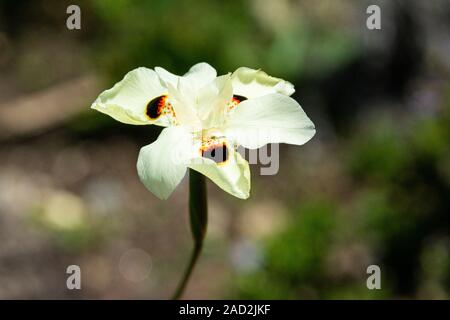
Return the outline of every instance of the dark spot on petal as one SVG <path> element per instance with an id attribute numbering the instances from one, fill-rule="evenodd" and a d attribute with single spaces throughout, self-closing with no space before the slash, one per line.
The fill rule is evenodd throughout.
<path id="1" fill-rule="evenodd" d="M 166 95 L 162 95 L 151 100 L 147 105 L 146 111 L 146 115 L 151 119 L 156 119 L 162 114 L 163 110 L 164 107 L 166 103 L 167 97 Z"/>
<path id="2" fill-rule="evenodd" d="M 225 143 L 222 143 L 222 144 L 209 147 L 209 148 L 202 150 L 202 157 L 204 157 L 212 160 L 216 162 L 217 163 L 222 163 L 228 160 L 228 149 Z"/>
<path id="3" fill-rule="evenodd" d="M 237 104 L 243 101 L 247 100 L 247 98 L 243 96 L 239 95 L 233 95 L 232 100 L 232 102 L 235 102 Z"/>

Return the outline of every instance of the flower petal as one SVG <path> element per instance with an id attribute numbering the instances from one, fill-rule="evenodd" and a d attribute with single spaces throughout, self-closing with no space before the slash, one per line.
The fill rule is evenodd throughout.
<path id="1" fill-rule="evenodd" d="M 165 128 L 161 133 L 156 141 L 151 144 L 141 148 L 138 159 L 137 165 L 137 169 L 140 180 L 147 188 L 151 192 L 161 199 L 167 199 L 174 189 L 180 183 L 184 176 L 186 171 L 186 166 L 189 160 L 192 156 L 192 137 L 187 133 L 183 127 L 177 126 Z"/>
<path id="2" fill-rule="evenodd" d="M 234 140 L 243 147 L 253 149 L 261 147 L 269 143 L 286 143 L 300 145 L 304 144 L 313 137 L 315 133 L 315 129 L 314 125 L 296 101 L 290 97 L 280 94 L 271 94 L 257 98 L 242 101 L 239 105 L 229 116 L 225 130 L 226 137 Z"/>
<path id="3" fill-rule="evenodd" d="M 218 163 L 210 158 L 204 157 L 199 157 L 191 160 L 191 162 L 188 167 L 201 173 L 210 179 L 225 191 L 241 199 L 246 199 L 249 197 L 250 187 L 250 171 L 248 162 L 244 159 L 243 159 L 239 153 L 230 148 L 227 152 L 229 152 L 228 159 L 224 162 L 220 162 Z"/>
<path id="4" fill-rule="evenodd" d="M 153 70 L 144 67 L 140 67 L 127 73 L 123 79 L 111 88 L 101 93 L 91 107 L 92 108 L 104 113 L 121 122 L 129 124 L 141 125 L 148 124 L 153 124 L 165 126 L 170 126 L 172 118 L 168 115 L 162 114 L 162 110 L 157 108 L 165 106 L 158 104 L 166 102 L 158 99 L 163 99 L 167 93 L 167 89 L 163 85 L 158 76 Z M 150 107 L 157 109 L 153 110 L 149 110 Z"/>
<path id="5" fill-rule="evenodd" d="M 190 69 L 183 77 L 189 82 L 194 90 L 197 90 L 212 81 L 216 78 L 217 74 L 216 70 L 211 66 L 207 63 L 204 62 L 193 65 Z M 155 70 L 163 81 L 167 84 L 171 84 L 172 86 L 177 87 L 178 85 L 178 81 L 181 77 L 174 74 L 160 67 L 155 67 Z"/>
<path id="6" fill-rule="evenodd" d="M 230 79 L 230 73 L 216 78 L 211 82 L 200 89 L 197 95 L 197 112 L 202 122 L 203 128 L 220 127 L 223 125 L 227 105 L 232 98 L 232 87 Z"/>
<path id="7" fill-rule="evenodd" d="M 201 123 L 199 118 L 197 114 L 196 105 L 196 94 L 194 90 L 186 78 L 179 78 L 178 82 L 176 87 L 169 83 L 168 84 L 169 95 L 171 98 L 171 102 L 175 112 L 177 120 L 179 124 L 184 126 L 189 127 L 194 130 L 201 130 Z"/>
<path id="8" fill-rule="evenodd" d="M 254 98 L 273 93 L 278 93 L 290 96 L 295 92 L 294 86 L 291 83 L 279 78 L 271 77 L 261 70 L 257 70 L 245 67 L 240 67 L 232 74 L 233 94 L 242 96 L 248 98 Z"/>
<path id="9" fill-rule="evenodd" d="M 190 69 L 183 77 L 187 79 L 194 84 L 194 87 L 198 89 L 211 82 L 216 78 L 217 74 L 216 70 L 211 66 L 207 63 L 203 62 L 195 65 L 190 68 Z"/>

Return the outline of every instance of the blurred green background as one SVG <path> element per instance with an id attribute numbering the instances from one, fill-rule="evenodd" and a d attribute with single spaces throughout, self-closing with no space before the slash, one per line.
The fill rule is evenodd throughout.
<path id="1" fill-rule="evenodd" d="M 197 62 L 207 61 L 222 74 L 246 65 L 293 82 L 297 90 L 294 96 L 317 126 L 317 135 L 303 147 L 280 145 L 280 169 L 276 176 L 260 176 L 258 164 L 252 166 L 252 196 L 246 201 L 236 199 L 209 183 L 210 220 L 205 250 L 184 297 L 188 298 L 279 299 L 448 299 L 450 291 L 450 240 L 449 236 L 450 186 L 450 7 L 448 1 L 335 1 L 263 0 L 237 1 L 137 0 L 50 1 L 2 0 L 0 4 L 0 298 L 169 298 L 187 262 L 192 243 L 188 223 L 186 178 L 168 201 L 159 201 L 140 184 L 135 167 L 138 151 L 157 137 L 160 127 L 124 125 L 88 108 L 97 95 L 137 66 L 161 66 L 181 75 Z M 66 289 L 66 267 L 74 263 L 82 267 L 82 291 Z M 366 29 L 366 9 L 371 3 L 381 6 L 382 30 Z M 72 3 L 81 7 L 81 30 L 66 29 L 66 8 Z M 367 267 L 372 264 L 381 266 L 382 290 L 367 290 Z"/>

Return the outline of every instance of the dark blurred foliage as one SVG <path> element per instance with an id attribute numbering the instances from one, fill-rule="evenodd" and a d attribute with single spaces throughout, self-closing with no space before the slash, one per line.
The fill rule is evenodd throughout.
<path id="1" fill-rule="evenodd" d="M 260 69 L 293 82 L 297 90 L 294 95 L 317 126 L 317 135 L 305 147 L 281 146 L 280 174 L 273 177 L 259 177 L 257 168 L 253 168 L 252 197 L 244 203 L 213 189 L 210 196 L 211 216 L 206 251 L 187 296 L 195 298 L 298 299 L 321 298 L 417 298 L 446 299 L 450 291 L 449 221 L 450 201 L 450 66 L 449 53 L 450 7 L 447 1 L 306 1 L 258 0 L 246 1 L 178 0 L 156 1 L 139 0 L 45 1 L 0 0 L 0 98 L 5 101 L 51 88 L 77 77 L 95 73 L 105 89 L 122 78 L 125 73 L 138 66 L 161 66 L 180 75 L 199 60 L 209 62 L 221 73 L 230 72 L 242 65 Z M 138 149 L 156 138 L 161 128 L 126 126 L 88 108 L 90 100 L 72 117 L 36 131 L 1 140 L 0 155 L 0 230 L 4 244 L 0 248 L 0 282 L 14 283 L 0 289 L 0 297 L 74 297 L 59 287 L 64 275 L 54 278 L 54 274 L 76 259 L 91 277 L 82 297 L 112 297 L 165 298 L 174 286 L 190 247 L 186 213 L 186 191 L 181 187 L 167 203 L 155 200 L 139 183 L 134 171 Z M 117 259 L 132 246 L 150 251 L 153 261 L 151 277 L 134 285 L 129 280 L 138 269 L 116 272 Z M 366 6 L 376 2 L 382 7 L 382 30 L 366 30 Z M 78 4 L 82 10 L 82 30 L 69 32 L 65 25 L 67 5 Z M 371 263 L 382 267 L 382 290 L 368 290 L 366 269 Z M 50 271 L 37 275 L 24 266 L 32 260 Z M 142 259 L 134 259 L 135 266 L 146 266 Z"/>
<path id="2" fill-rule="evenodd" d="M 344 153 L 345 165 L 355 187 L 354 195 L 351 200 L 322 198 L 309 200 L 297 209 L 285 231 L 268 238 L 265 244 L 266 262 L 259 271 L 241 278 L 238 288 L 239 296 L 246 299 L 263 298 L 373 298 L 408 297 L 424 290 L 423 297 L 450 291 L 450 262 L 448 254 L 449 207 L 450 181 L 450 149 L 448 145 L 450 138 L 450 100 L 446 109 L 438 120 L 419 120 L 409 124 L 406 132 L 399 133 L 392 122 L 384 119 L 378 120 L 357 134 L 358 138 L 352 138 Z M 387 270 L 383 280 L 384 291 L 371 291 L 366 290 L 364 279 L 366 275 L 362 265 L 358 266 L 361 261 L 379 263 Z M 357 265 L 345 266 L 345 258 Z M 347 258 L 344 252 L 340 252 L 339 247 L 347 248 Z"/>

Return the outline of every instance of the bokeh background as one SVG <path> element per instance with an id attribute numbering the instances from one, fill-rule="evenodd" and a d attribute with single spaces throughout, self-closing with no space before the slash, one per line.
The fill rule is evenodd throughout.
<path id="1" fill-rule="evenodd" d="M 139 148 L 155 140 L 161 127 L 124 125 L 88 108 L 97 95 L 137 66 L 161 66 L 181 75 L 194 63 L 206 60 L 224 74 L 242 65 L 260 69 L 295 83 L 297 99 L 317 126 L 317 135 L 303 147 L 280 145 L 280 170 L 276 176 L 260 176 L 258 165 L 252 166 L 252 198 L 240 201 L 209 183 L 210 222 L 204 252 L 184 297 L 188 298 L 309 299 L 448 299 L 450 291 L 449 221 L 450 201 L 450 8 L 448 0 L 414 1 L 342 1 L 257 0 L 243 1 L 183 0 L 177 1 L 119 0 L 115 1 L 1 0 L 0 5 L 0 298 L 119 298 L 164 299 L 171 295 L 187 262 L 192 245 L 187 212 L 187 178 L 167 201 L 158 201 L 138 180 L 135 167 Z M 82 290 L 69 291 L 66 287 L 66 267 L 73 264 L 81 266 Z M 381 6 L 382 30 L 366 29 L 366 9 L 371 3 Z M 72 3 L 81 6 L 81 30 L 66 29 L 66 8 Z M 366 268 L 373 263 L 381 267 L 382 290 L 368 290 Z"/>

